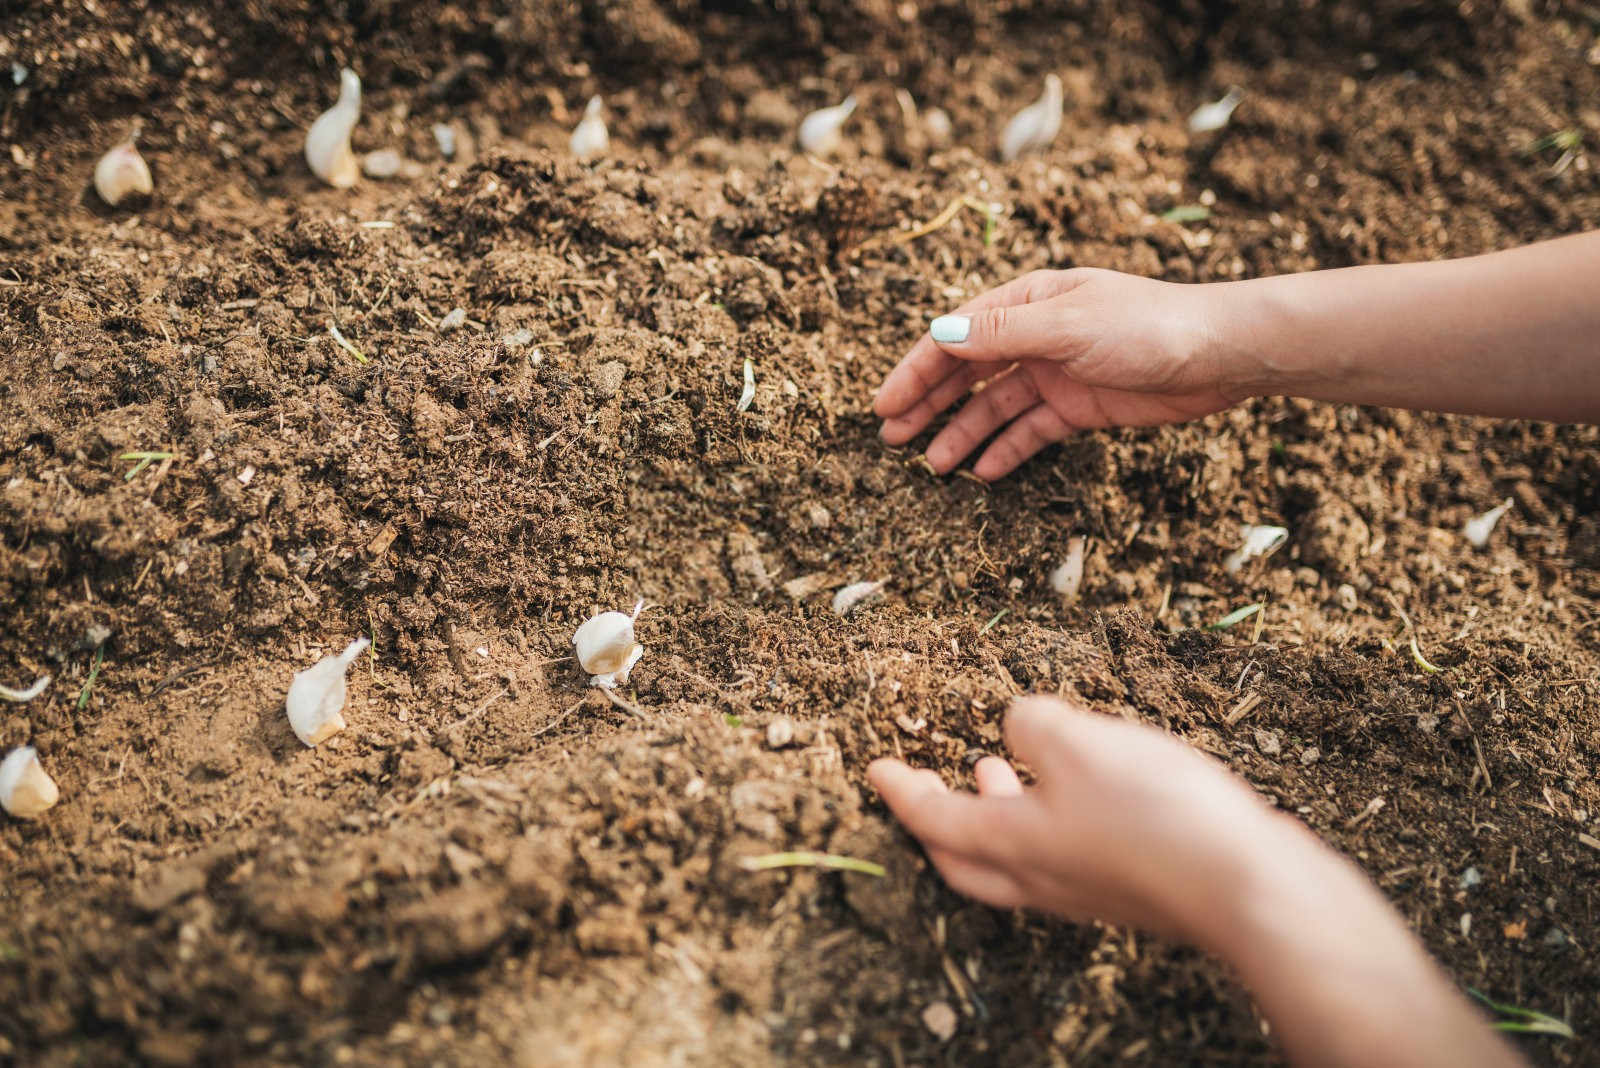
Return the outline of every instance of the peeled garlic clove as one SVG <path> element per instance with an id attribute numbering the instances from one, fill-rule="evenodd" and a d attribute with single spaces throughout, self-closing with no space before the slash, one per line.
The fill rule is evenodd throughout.
<path id="1" fill-rule="evenodd" d="M 46 675 L 38 678 L 31 686 L 20 689 L 14 689 L 0 684 L 0 700 L 21 703 L 28 702 L 39 696 L 50 684 L 52 676 Z"/>
<path id="2" fill-rule="evenodd" d="M 438 123 L 433 125 L 431 130 L 440 153 L 444 159 L 449 160 L 455 156 L 457 147 L 457 140 L 454 128 L 446 124 Z"/>
<path id="3" fill-rule="evenodd" d="M 1020 111 L 1007 125 L 1002 135 L 1000 145 L 1002 159 L 1008 163 L 1026 152 L 1046 149 L 1055 139 L 1061 126 L 1063 113 L 1063 91 L 1061 79 L 1054 72 L 1046 75 L 1044 92 L 1037 101 Z"/>
<path id="4" fill-rule="evenodd" d="M 361 637 L 350 643 L 342 653 L 325 657 L 309 668 L 295 674 L 286 699 L 286 711 L 295 734 L 307 747 L 314 747 L 348 726 L 341 712 L 346 700 L 346 672 L 351 663 L 370 646 L 369 638 Z"/>
<path id="5" fill-rule="evenodd" d="M 953 134 L 953 124 L 947 112 L 940 108 L 931 108 L 924 113 L 922 120 L 929 142 L 936 146 L 942 146 L 948 144 Z"/>
<path id="6" fill-rule="evenodd" d="M 842 128 L 857 106 L 857 99 L 853 94 L 837 105 L 812 111 L 802 119 L 798 131 L 798 144 L 803 151 L 812 155 L 825 156 L 832 154 L 840 144 Z"/>
<path id="7" fill-rule="evenodd" d="M 1512 506 L 1513 502 L 1511 498 L 1507 498 L 1499 505 L 1485 513 L 1468 520 L 1463 527 L 1463 535 L 1474 548 L 1482 548 L 1486 546 L 1498 522 Z"/>
<path id="8" fill-rule="evenodd" d="M 400 174 L 405 165 L 405 161 L 398 151 L 392 148 L 385 148 L 366 153 L 361 160 L 362 171 L 368 177 L 381 180 L 392 178 Z"/>
<path id="9" fill-rule="evenodd" d="M 13 817 L 27 819 L 37 817 L 59 801 L 59 790 L 55 782 L 44 770 L 33 747 L 25 746 L 14 750 L 0 763 L 0 806 Z"/>
<path id="10" fill-rule="evenodd" d="M 632 668 L 643 654 L 643 647 L 634 640 L 634 623 L 645 602 L 641 599 L 630 614 L 613 611 L 597 614 L 580 626 L 573 638 L 577 660 L 584 671 L 591 675 L 590 684 L 607 690 L 626 683 Z"/>
<path id="11" fill-rule="evenodd" d="M 1234 111 L 1244 96 L 1243 90 L 1238 87 L 1232 87 L 1221 99 L 1197 107 L 1188 118 L 1188 128 L 1192 134 L 1206 133 L 1220 130 L 1228 124 Z"/>
<path id="12" fill-rule="evenodd" d="M 832 601 L 832 612 L 841 617 L 848 616 L 861 602 L 879 593 L 887 583 L 883 581 L 869 581 L 848 585 L 837 591 Z"/>
<path id="13" fill-rule="evenodd" d="M 586 162 L 605 155 L 609 150 L 609 135 L 602 115 L 603 101 L 599 95 L 595 95 L 587 102 L 582 118 L 573 131 L 570 140 L 570 152 L 581 161 Z"/>
<path id="14" fill-rule="evenodd" d="M 114 207 L 130 195 L 148 196 L 153 190 L 152 176 L 147 164 L 137 149 L 134 138 L 130 136 L 127 140 L 110 149 L 98 161 L 94 174 L 94 185 L 97 193 L 106 204 Z"/>
<path id="15" fill-rule="evenodd" d="M 1244 542 L 1239 549 L 1229 555 L 1224 561 L 1224 569 L 1230 573 L 1238 573 L 1249 560 L 1268 555 L 1280 548 L 1288 538 L 1289 532 L 1286 528 L 1275 526 L 1259 526 L 1246 524 L 1241 526 L 1241 536 Z"/>
<path id="16" fill-rule="evenodd" d="M 359 77 L 349 68 L 341 70 L 341 90 L 336 104 L 317 119 L 308 132 L 305 148 L 305 155 L 311 170 L 319 179 L 336 188 L 344 189 L 353 186 L 360 176 L 360 165 L 351 148 L 350 139 L 360 114 L 361 84 Z"/>
<path id="17" fill-rule="evenodd" d="M 1051 585 L 1055 592 L 1068 602 L 1076 600 L 1082 583 L 1084 567 L 1084 553 L 1087 539 L 1080 536 L 1069 540 L 1066 558 L 1052 573 L 1050 577 Z"/>

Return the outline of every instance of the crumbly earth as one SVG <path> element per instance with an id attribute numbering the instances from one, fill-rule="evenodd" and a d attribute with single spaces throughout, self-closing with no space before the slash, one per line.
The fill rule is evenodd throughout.
<path id="1" fill-rule="evenodd" d="M 1188 427 L 1082 436 L 995 485 L 945 478 L 876 440 L 872 390 L 933 314 L 1027 269 L 1088 263 L 1187 282 L 1482 252 L 1600 224 L 1600 53 L 1593 11 L 1572 3 L 1134 3 L 840 0 L 774 5 L 568 0 L 335 5 L 249 0 L 208 5 L 22 3 L 0 29 L 0 682 L 55 676 L 42 698 L 0 707 L 0 745 L 36 744 L 63 800 L 40 821 L 0 821 L 0 1058 L 25 1063 L 858 1064 L 1273 1063 L 1279 1057 L 1249 998 L 1216 961 L 1128 930 L 992 911 L 949 893 L 863 783 L 870 758 L 899 753 L 965 784 L 1017 691 L 1057 691 L 1168 729 L 1219 758 L 1366 868 L 1461 985 L 1570 1020 L 1579 1040 L 1524 1039 L 1535 1062 L 1592 1064 L 1599 1023 L 1600 433 L 1267 399 Z M 349 63 L 366 78 L 358 150 L 394 146 L 421 165 L 414 178 L 320 188 L 301 160 L 301 134 Z M 314 751 L 297 743 L 281 704 L 292 674 L 361 633 L 375 646 L 350 672 L 349 730 Z M 568 640 L 584 617 L 640 598 L 644 658 L 615 702 L 586 687 Z M 1050 153 L 999 166 L 993 141 L 1050 69 L 1064 76 L 1068 120 Z M 95 158 L 137 123 L 157 188 L 150 200 L 107 210 L 87 187 Z M 837 161 L 812 162 L 790 149 L 797 116 L 854 91 L 862 102 Z M 605 93 L 615 156 L 590 167 L 566 158 L 565 135 L 591 92 Z M 740 868 L 742 858 L 791 849 L 828 850 L 882 863 L 887 875 Z M 1247 521 L 1288 526 L 1287 547 L 1233 576 L 1220 566 Z M 1191 138 L 1183 116 L 1234 83 L 1249 95 L 1222 135 Z M 1064 605 L 1047 580 L 1075 535 L 1089 541 L 1082 597 Z M 1486 549 L 1466 545 L 1460 524 L 1506 497 L 1514 502 Z M 888 587 L 845 620 L 828 609 L 832 589 L 875 578 Z M 953 145 L 935 144 L 911 109 L 938 106 L 953 119 Z M 957 1012 L 953 1036 L 932 1034 L 922 1013 L 941 1001 Z M 1226 631 L 1204 626 L 1255 601 L 1266 609 Z M 432 124 L 453 124 L 458 154 L 441 159 Z M 964 197 L 943 227 L 905 237 Z M 756 398 L 736 412 L 748 360 Z M 1209 219 L 1161 217 L 1199 203 Z"/>

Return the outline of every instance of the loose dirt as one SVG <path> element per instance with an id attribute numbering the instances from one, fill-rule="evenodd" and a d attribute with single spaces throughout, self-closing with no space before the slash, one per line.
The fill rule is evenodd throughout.
<path id="1" fill-rule="evenodd" d="M 23 5 L 0 28 L 0 681 L 56 676 L 45 697 L 0 708 L 0 745 L 36 744 L 64 798 L 42 821 L 0 823 L 0 1055 L 25 1063 L 964 1064 L 1274 1062 L 1272 1041 L 1248 997 L 1215 961 L 1130 931 L 987 910 L 947 891 L 863 783 L 870 758 L 897 753 L 968 783 L 1014 692 L 1057 691 L 1171 730 L 1222 760 L 1364 867 L 1461 985 L 1569 1019 L 1580 1041 L 1526 1040 L 1536 1062 L 1589 1063 L 1600 1015 L 1596 878 L 1600 871 L 1600 433 L 1266 399 L 1188 427 L 1083 436 L 994 486 L 943 478 L 877 441 L 871 392 L 932 315 L 1024 270 L 1085 263 L 1189 282 L 1481 252 L 1600 224 L 1600 183 L 1586 149 L 1529 148 L 1561 129 L 1600 144 L 1597 24 L 1578 4 L 1199 4 L 832 0 L 809 4 L 367 3 L 339 22 L 320 5 L 255 0 L 233 5 Z M 302 129 L 331 101 L 343 62 L 366 79 L 358 150 L 395 146 L 423 165 L 420 178 L 319 188 L 300 157 Z M 375 645 L 351 672 L 350 730 L 313 752 L 296 742 L 281 708 L 291 674 L 360 633 Z M 567 644 L 579 621 L 642 596 L 645 654 L 619 707 L 586 688 Z M 1049 155 L 998 166 L 994 137 L 1050 69 L 1064 75 L 1068 121 Z M 149 202 L 106 210 L 87 188 L 95 157 L 138 121 L 157 187 Z M 821 165 L 790 150 L 796 117 L 854 91 L 862 100 L 842 159 Z M 882 863 L 888 875 L 741 869 L 741 858 L 786 849 L 832 850 Z M 615 158 L 588 168 L 565 158 L 565 133 L 595 91 L 606 95 Z M 1246 521 L 1291 529 L 1286 548 L 1232 576 L 1220 566 Z M 1228 131 L 1191 139 L 1182 117 L 1233 83 L 1249 92 Z M 1082 599 L 1061 605 L 1047 579 L 1074 535 L 1090 539 Z M 1459 537 L 1461 522 L 1510 496 L 1515 504 L 1483 551 Z M 842 621 L 827 606 L 838 585 L 881 578 L 886 593 Z M 953 145 L 935 145 L 895 91 L 952 116 Z M 913 241 L 895 237 L 964 198 L 946 225 Z M 1224 632 L 1203 626 L 1258 600 L 1265 612 Z M 940 1001 L 957 1012 L 948 1040 L 922 1022 Z M 454 124 L 458 156 L 440 159 L 432 124 Z M 1203 203 L 1208 220 L 1168 222 L 1169 208 Z M 736 412 L 747 359 L 757 382 L 750 410 Z M 1436 673 L 1410 656 L 1401 610 Z M 130 476 L 132 450 L 171 453 Z M 767 727 L 781 716 L 794 737 L 772 749 Z"/>

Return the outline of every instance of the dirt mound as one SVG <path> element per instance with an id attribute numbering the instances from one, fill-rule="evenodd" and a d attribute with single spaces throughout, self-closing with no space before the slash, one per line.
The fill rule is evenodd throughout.
<path id="1" fill-rule="evenodd" d="M 314 5 L 27 7 L 0 34 L 0 354 L 0 683 L 55 675 L 48 693 L 0 720 L 0 744 L 35 744 L 64 795 L 45 821 L 0 825 L 0 1053 L 28 1062 L 934 1063 L 1269 1061 L 1274 1055 L 1248 1000 L 1212 960 L 1120 929 L 996 913 L 949 894 L 864 788 L 866 762 L 896 752 L 966 782 L 1015 692 L 1058 691 L 1169 729 L 1214 754 L 1367 868 L 1462 985 L 1567 1018 L 1582 1035 L 1600 1023 L 1592 891 L 1600 861 L 1600 715 L 1600 432 L 1264 400 L 1187 427 L 1083 436 L 996 485 L 933 477 L 916 457 L 878 442 L 870 394 L 931 315 L 1029 268 L 1086 264 L 1192 281 L 1482 251 L 1600 224 L 1600 189 L 1590 157 L 1547 134 L 1600 138 L 1593 26 L 1565 8 L 1326 4 L 820 3 L 766 6 L 566 3 L 365 4 L 344 23 Z M 397 146 L 426 168 L 414 181 L 321 190 L 303 167 L 300 136 L 348 61 L 367 82 L 357 149 Z M 360 633 L 375 646 L 351 671 L 350 729 L 315 752 L 299 746 L 281 711 L 290 675 Z M 620 706 L 597 696 L 567 657 L 576 623 L 642 596 L 644 656 Z M 999 120 L 1033 96 L 1045 70 L 1063 73 L 1069 120 L 1051 153 L 1002 167 L 991 159 Z M 137 119 L 157 183 L 149 202 L 111 211 L 85 191 L 94 159 Z M 788 148 L 797 116 L 855 91 L 862 102 L 840 161 L 813 163 Z M 604 92 L 617 159 L 580 167 L 562 149 L 583 100 Z M 742 868 L 744 858 L 791 849 L 826 849 L 882 863 L 888 876 Z M 1289 546 L 1235 576 L 1221 568 L 1243 521 L 1289 526 Z M 1191 140 L 1182 116 L 1234 82 L 1249 93 L 1226 134 Z M 1062 605 L 1047 580 L 1074 535 L 1089 539 L 1083 598 Z M 1466 546 L 1459 525 L 1507 496 L 1515 503 L 1485 551 Z M 828 611 L 831 590 L 864 579 L 888 585 L 846 621 Z M 957 1035 L 942 1045 L 919 1018 L 937 1000 L 957 1009 Z M 912 116 L 936 105 L 953 120 L 949 147 Z M 1535 1059 L 1577 1064 L 1582 1046 L 1528 1043 Z M 1265 612 L 1223 632 L 1204 626 L 1255 600 Z M 452 124 L 459 151 L 441 159 L 432 124 Z M 1404 611 L 1434 673 L 1400 639 Z M 755 401 L 737 410 L 749 361 Z"/>

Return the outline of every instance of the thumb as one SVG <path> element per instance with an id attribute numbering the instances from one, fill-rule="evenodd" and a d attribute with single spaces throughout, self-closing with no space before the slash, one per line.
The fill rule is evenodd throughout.
<path id="1" fill-rule="evenodd" d="M 963 360 L 1008 362 L 1025 359 L 1063 359 L 1070 355 L 1075 317 L 1069 294 L 1020 305 L 982 309 L 971 313 L 940 316 L 930 323 L 930 338 L 944 352 Z"/>

